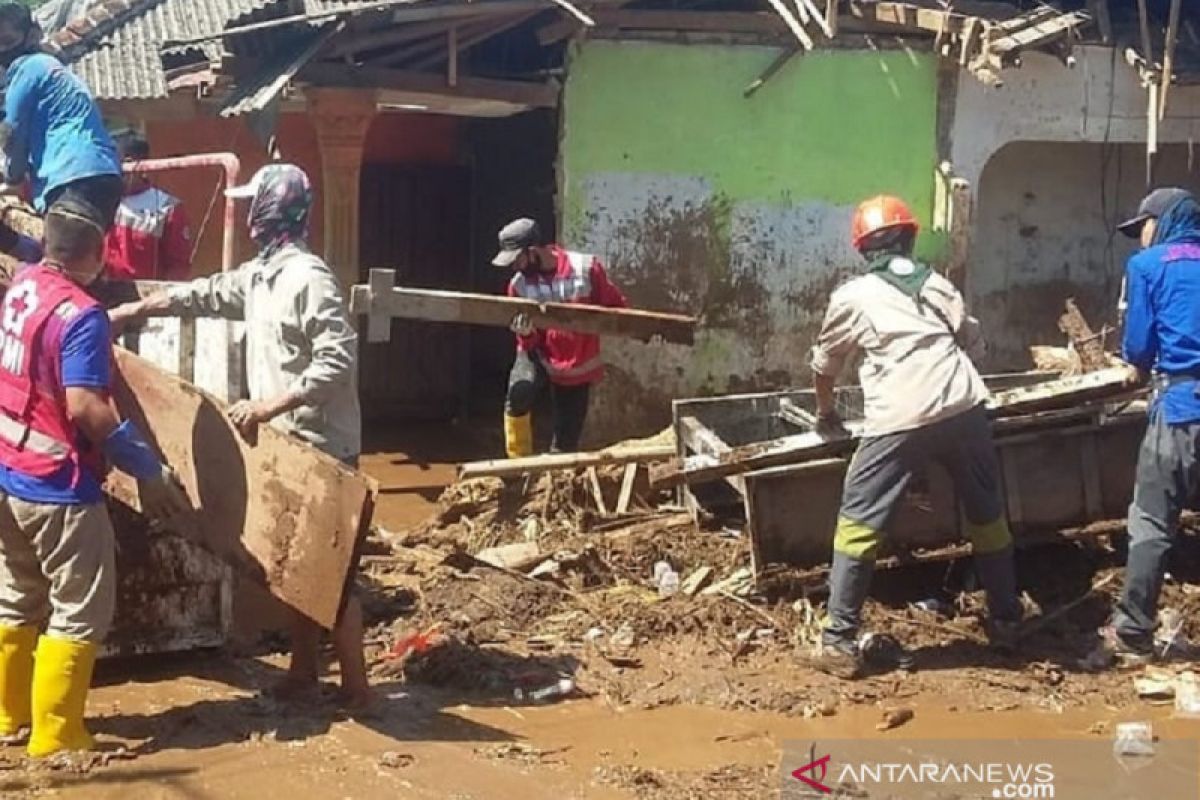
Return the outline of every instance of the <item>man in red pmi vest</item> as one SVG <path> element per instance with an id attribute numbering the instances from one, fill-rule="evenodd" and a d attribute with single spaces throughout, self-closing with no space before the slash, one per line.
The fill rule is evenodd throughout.
<path id="1" fill-rule="evenodd" d="M 116 594 L 114 534 L 100 488 L 106 460 L 137 479 L 142 509 L 148 516 L 168 518 L 191 507 L 174 474 L 149 447 L 131 422 L 120 420 L 110 394 L 112 359 L 110 325 L 105 311 L 85 290 L 102 273 L 104 232 L 87 205 L 67 199 L 53 205 L 45 219 L 44 260 L 16 273 L 0 307 L 0 736 L 10 743 L 28 735 L 28 753 L 35 757 L 93 746 L 82 719 L 97 648 L 111 626 Z"/>
<path id="2" fill-rule="evenodd" d="M 539 394 L 550 387 L 554 417 L 552 452 L 577 451 L 586 417 L 591 385 L 601 380 L 604 370 L 598 335 L 556 329 L 536 330 L 526 313 L 516 314 L 510 327 L 517 338 L 517 353 L 509 378 L 505 422 L 506 452 L 511 459 L 533 454 L 532 408 Z M 514 273 L 508 285 L 507 295 L 542 302 L 570 303 L 622 308 L 629 306 L 622 292 L 611 283 L 603 266 L 594 256 L 569 251 L 556 244 L 545 244 L 537 222 L 523 217 L 504 227 L 499 234 L 500 250 L 493 260 L 495 266 L 511 269 Z"/>
<path id="3" fill-rule="evenodd" d="M 144 173 L 125 174 L 125 193 L 118 208 L 114 225 L 109 232 L 106 244 L 107 277 L 117 281 L 144 280 L 184 281 L 191 277 L 192 238 L 186 213 L 178 198 L 154 186 Z M 150 158 L 149 143 L 138 134 L 128 134 L 118 140 L 118 150 L 123 162 L 141 161 Z"/>

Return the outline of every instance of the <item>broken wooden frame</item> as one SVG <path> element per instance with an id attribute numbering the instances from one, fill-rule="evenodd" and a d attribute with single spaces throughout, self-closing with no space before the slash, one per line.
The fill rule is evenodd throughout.
<path id="1" fill-rule="evenodd" d="M 562 303 L 541 303 L 527 299 L 439 290 L 394 287 L 395 271 L 372 269 L 369 274 L 369 284 L 352 286 L 350 303 L 351 313 L 368 317 L 367 342 L 381 342 L 390 339 L 391 320 L 395 318 L 475 324 L 508 328 L 517 314 L 526 314 L 534 326 L 540 328 L 558 328 L 593 334 L 621 336 L 647 340 L 657 337 L 668 343 L 692 345 L 697 320 L 693 317 L 675 314 Z"/>
<path id="2" fill-rule="evenodd" d="M 1134 478 L 1132 466 L 1145 425 L 1145 411 L 1138 405 L 1117 405 L 1095 402 L 1062 409 L 1003 418 L 993 424 L 1001 467 L 1007 516 L 1018 542 L 1046 539 L 1059 531 L 1121 516 L 1128 509 Z M 848 459 L 847 454 L 808 462 L 778 465 L 680 487 L 681 503 L 696 517 L 712 515 L 742 516 L 751 542 L 752 562 L 756 576 L 772 565 L 811 567 L 828 562 Z M 718 453 L 768 439 L 807 433 L 815 406 L 811 391 L 794 391 L 675 401 L 673 412 L 679 458 Z M 899 562 L 921 560 L 920 553 L 934 551 L 962 540 L 963 532 L 950 476 L 936 464 L 915 478 L 888 532 L 884 554 Z M 839 389 L 839 402 L 851 408 L 862 400 L 856 388 Z M 1029 375 L 990 378 L 993 383 L 1028 381 Z"/>
<path id="3" fill-rule="evenodd" d="M 841 454 L 851 449 L 859 432 L 858 423 L 852 422 L 847 425 L 848 436 L 827 438 L 810 430 L 776 438 L 758 439 L 742 446 L 719 453 L 700 451 L 695 454 L 651 469 L 651 485 L 659 489 L 717 479 L 775 466 L 795 464 Z M 992 382 L 993 391 L 986 402 L 990 416 L 1012 416 L 1060 409 L 1101 399 L 1112 399 L 1140 391 L 1136 383 L 1136 371 L 1122 364 L 1080 376 L 1049 380 L 1036 373 L 1022 373 L 1025 384 L 997 389 L 995 378 Z"/>

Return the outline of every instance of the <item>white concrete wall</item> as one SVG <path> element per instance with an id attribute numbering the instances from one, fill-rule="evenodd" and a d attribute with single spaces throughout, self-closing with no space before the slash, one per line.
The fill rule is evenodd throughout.
<path id="1" fill-rule="evenodd" d="M 1007 143 L 1019 141 L 1063 142 L 1112 142 L 1145 143 L 1147 128 L 1147 92 L 1140 85 L 1136 71 L 1125 63 L 1122 55 L 1111 48 L 1089 46 L 1076 49 L 1077 65 L 1069 70 L 1054 56 L 1033 52 L 1023 55 L 1023 67 L 1004 71 L 1005 85 L 998 89 L 989 88 L 966 73 L 961 73 L 955 106 L 951 158 L 955 173 L 977 187 L 987 161 Z M 1200 87 L 1174 87 L 1169 94 L 1167 118 L 1160 124 L 1160 142 L 1186 142 L 1200 139 Z"/>
<path id="2" fill-rule="evenodd" d="M 985 325 L 991 347 L 988 367 L 996 370 L 1029 368 L 1028 347 L 1032 344 L 1064 344 L 1056 323 L 1067 297 L 1075 297 L 1094 326 L 1117 323 L 1115 311 L 1124 264 L 1134 244 L 1113 231 L 1115 224 L 1134 209 L 1146 189 L 1145 145 L 1147 92 L 1139 84 L 1136 72 L 1109 48 L 1079 48 L 1077 67 L 1068 69 L 1054 57 L 1028 53 L 1023 68 L 1005 72 L 1005 87 L 991 90 L 964 73 L 957 93 L 951 150 L 955 175 L 968 179 L 976 203 L 965 289 L 973 310 Z M 1200 189 L 1196 167 L 1200 152 L 1193 159 L 1189 142 L 1200 138 L 1200 88 L 1172 89 L 1168 117 L 1161 125 L 1157 183 Z M 1117 346 L 1115 334 L 1108 346 Z"/>

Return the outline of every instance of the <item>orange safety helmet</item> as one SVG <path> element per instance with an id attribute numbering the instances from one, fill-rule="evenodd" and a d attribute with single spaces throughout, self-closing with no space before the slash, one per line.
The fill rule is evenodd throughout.
<path id="1" fill-rule="evenodd" d="M 854 248 L 861 251 L 863 244 L 868 237 L 882 230 L 902 227 L 909 228 L 915 236 L 919 230 L 919 225 L 908 206 L 898 198 L 886 195 L 880 195 L 862 202 L 856 210 L 852 222 L 852 241 Z"/>

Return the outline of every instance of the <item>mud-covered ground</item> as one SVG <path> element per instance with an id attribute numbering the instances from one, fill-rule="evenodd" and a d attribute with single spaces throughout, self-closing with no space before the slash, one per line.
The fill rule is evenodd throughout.
<path id="1" fill-rule="evenodd" d="M 811 671 L 802 660 L 818 629 L 823 600 L 819 572 L 776 573 L 756 588 L 745 579 L 750 557 L 746 539 L 718 524 L 699 529 L 686 514 L 635 481 L 626 512 L 618 515 L 623 469 L 513 481 L 483 480 L 437 489 L 436 471 L 395 458 L 366 465 L 387 481 L 425 480 L 408 503 L 392 502 L 364 560 L 361 585 L 369 621 L 368 652 L 379 701 L 371 714 L 350 719 L 332 703 L 333 673 L 324 699 L 286 707 L 261 697 L 285 664 L 269 635 L 257 651 L 152 658 L 103 665 L 88 713 L 101 751 L 84 763 L 29 765 L 18 747 L 0 747 L 0 796 L 161 797 L 200 798 L 269 797 L 648 798 L 758 798 L 778 795 L 783 747 L 791 739 L 842 737 L 1110 737 L 1117 720 L 1154 719 L 1163 731 L 1196 737 L 1195 722 L 1171 719 L 1171 702 L 1137 698 L 1132 672 L 1088 672 L 1081 665 L 1121 583 L 1122 538 L 1118 524 L 1066 543 L 1021 552 L 1019 570 L 1030 620 L 1030 632 L 1018 654 L 1000 655 L 983 644 L 981 599 L 964 559 L 880 572 L 866 613 L 869 629 L 889 635 L 914 657 L 913 670 L 896 669 L 885 657 L 866 679 L 849 684 Z M 1189 534 L 1176 550 L 1163 604 L 1179 613 L 1184 635 L 1199 639 L 1200 541 Z M 488 548 L 523 543 L 537 552 L 505 568 L 475 558 Z M 684 585 L 661 597 L 653 577 L 658 562 L 669 563 Z M 530 697 L 563 681 L 559 697 Z"/>

